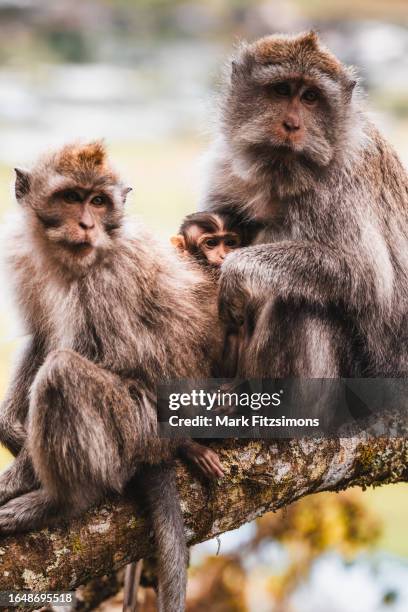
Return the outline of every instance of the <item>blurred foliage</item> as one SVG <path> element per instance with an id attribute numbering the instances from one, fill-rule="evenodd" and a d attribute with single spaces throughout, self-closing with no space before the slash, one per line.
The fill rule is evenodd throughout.
<path id="1" fill-rule="evenodd" d="M 407 91 L 388 91 L 378 90 L 372 93 L 375 97 L 377 107 L 385 112 L 392 112 L 393 116 L 401 120 L 408 120 L 408 100 Z M 403 137 L 406 137 L 405 133 Z"/>
<path id="2" fill-rule="evenodd" d="M 336 549 L 344 556 L 351 558 L 357 551 L 376 542 L 381 532 L 379 520 L 372 511 L 368 510 L 362 502 L 362 497 L 356 489 L 344 492 L 340 495 L 328 493 L 316 494 L 303 499 L 276 513 L 268 513 L 256 521 L 256 533 L 251 544 L 251 548 L 256 548 L 267 539 L 280 542 L 288 546 L 297 545 L 300 539 L 301 546 L 306 552 L 301 555 L 312 559 L 328 549 Z"/>
<path id="3" fill-rule="evenodd" d="M 252 545 L 259 546 L 267 540 L 273 540 L 284 545 L 288 555 L 288 561 L 285 570 L 280 574 L 270 579 L 269 587 L 278 608 L 283 610 L 285 601 L 301 582 L 307 579 L 315 559 L 327 551 L 337 550 L 345 560 L 351 560 L 358 553 L 376 543 L 381 533 L 380 519 L 367 507 L 358 491 L 345 491 L 340 495 L 327 493 L 319 494 L 302 499 L 281 512 L 274 514 L 268 514 L 257 521 L 257 531 Z"/>
<path id="4" fill-rule="evenodd" d="M 387 18 L 388 21 L 408 20 L 407 5 L 406 0 L 332 0 L 330 3 L 325 0 L 294 0 L 294 4 L 303 10 L 306 15 L 313 19 L 320 18 L 354 20 L 361 18 Z"/>
<path id="5" fill-rule="evenodd" d="M 276 513 L 268 513 L 255 521 L 256 528 L 253 536 L 245 546 L 240 546 L 234 554 L 207 557 L 203 563 L 192 571 L 189 592 L 188 612 L 199 612 L 210 609 L 217 612 L 244 612 L 249 609 L 246 602 L 249 590 L 253 584 L 251 565 L 244 564 L 248 558 L 256 556 L 270 544 L 280 544 L 284 549 L 286 556 L 286 562 L 280 571 L 271 565 L 265 575 L 265 588 L 270 598 L 270 611 L 287 611 L 289 597 L 300 584 L 307 579 L 315 560 L 321 555 L 329 551 L 337 551 L 345 561 L 349 561 L 362 551 L 374 546 L 381 533 L 380 521 L 373 511 L 367 508 L 359 491 L 351 490 L 340 494 L 322 493 L 307 497 Z"/>
<path id="6" fill-rule="evenodd" d="M 187 612 L 207 612 L 210 608 L 212 612 L 246 612 L 247 608 L 245 601 L 245 591 L 247 580 L 247 575 L 240 558 L 236 555 L 208 556 L 199 568 L 193 568 L 189 577 L 189 592 L 187 606 Z"/>
<path id="7" fill-rule="evenodd" d="M 0 62 L 7 63 L 23 56 L 28 60 L 45 59 L 52 61 L 81 62 L 90 61 L 98 55 L 97 50 L 137 44 L 142 40 L 156 40 L 163 43 L 165 39 L 198 38 L 228 38 L 231 42 L 238 36 L 251 37 L 265 33 L 265 25 L 271 31 L 271 19 L 276 21 L 279 30 L 282 24 L 281 16 L 289 15 L 296 27 L 308 27 L 308 22 L 313 21 L 314 27 L 318 29 L 332 26 L 336 22 L 383 19 L 399 24 L 408 22 L 407 0 L 334 0 L 330 2 L 322 0 L 192 0 L 188 2 L 183 0 L 60 0 L 57 4 L 51 0 L 43 0 L 40 4 L 33 1 L 16 3 L 13 7 L 0 3 Z M 273 16 L 265 22 L 266 12 Z"/>
<path id="8" fill-rule="evenodd" d="M 85 61 L 90 61 L 93 57 L 88 39 L 79 31 L 72 29 L 58 29 L 56 28 L 42 34 L 42 41 L 47 44 L 58 59 L 62 61 L 75 63 Z"/>

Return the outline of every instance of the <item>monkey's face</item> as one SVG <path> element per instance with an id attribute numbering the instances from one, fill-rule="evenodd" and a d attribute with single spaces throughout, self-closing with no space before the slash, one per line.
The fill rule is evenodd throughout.
<path id="1" fill-rule="evenodd" d="M 343 136 L 351 93 L 355 83 L 346 72 L 345 68 L 331 55 L 319 46 L 315 34 L 309 34 L 294 38 L 268 37 L 244 48 L 234 64 L 224 121 L 227 135 L 236 153 L 244 158 L 247 170 L 273 171 L 278 181 L 297 181 L 300 188 L 307 188 L 320 172 L 331 163 L 335 155 L 337 142 Z"/>
<path id="2" fill-rule="evenodd" d="M 85 186 L 69 183 L 62 188 L 52 193 L 41 208 L 36 208 L 37 218 L 46 238 L 52 243 L 69 253 L 73 258 L 81 259 L 90 255 L 98 250 L 105 248 L 109 243 L 109 233 L 118 226 L 118 211 L 115 206 L 112 192 L 106 188 L 102 190 L 96 186 Z"/>
<path id="3" fill-rule="evenodd" d="M 16 187 L 16 196 L 30 218 L 30 224 L 36 235 L 47 248 L 48 256 L 54 256 L 61 263 L 75 270 L 91 265 L 98 257 L 109 249 L 121 225 L 125 199 L 129 189 L 124 187 L 104 163 L 95 163 L 95 152 L 90 145 L 71 150 L 63 158 L 61 152 L 58 158 L 49 159 L 30 173 L 17 170 Z"/>
<path id="4" fill-rule="evenodd" d="M 233 250 L 240 247 L 241 243 L 239 235 L 233 232 L 226 233 L 218 233 L 204 234 L 198 239 L 197 247 L 209 264 L 213 266 L 221 266 L 227 254 Z"/>

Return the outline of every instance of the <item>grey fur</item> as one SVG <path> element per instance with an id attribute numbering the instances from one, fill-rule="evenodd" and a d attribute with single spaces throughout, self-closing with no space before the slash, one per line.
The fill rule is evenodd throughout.
<path id="1" fill-rule="evenodd" d="M 241 324 L 245 319 L 247 344 L 240 367 L 242 376 L 405 376 L 408 372 L 407 344 L 408 280 L 408 184 L 407 175 L 396 154 L 365 113 L 353 71 L 345 67 L 319 43 L 314 33 L 290 37 L 271 36 L 239 49 L 223 100 L 220 133 L 210 156 L 208 187 L 201 208 L 229 213 L 247 222 L 258 221 L 264 225 L 253 246 L 229 254 L 222 268 L 220 296 L 221 310 L 227 320 Z M 304 142 L 284 150 L 275 134 L 280 122 L 279 107 L 269 95 L 268 84 L 289 79 L 294 75 L 311 80 L 322 93 L 324 101 L 307 120 Z"/>

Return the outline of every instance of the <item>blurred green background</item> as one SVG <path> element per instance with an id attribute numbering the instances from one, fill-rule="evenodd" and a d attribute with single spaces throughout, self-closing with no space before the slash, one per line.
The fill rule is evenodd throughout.
<path id="1" fill-rule="evenodd" d="M 223 0 L 83 0 L 0 0 L 0 220 L 3 226 L 15 205 L 12 198 L 13 166 L 28 164 L 37 154 L 50 146 L 72 139 L 105 138 L 117 166 L 134 189 L 128 212 L 138 214 L 166 241 L 184 215 L 196 208 L 201 179 L 200 158 L 211 138 L 221 69 L 239 38 L 252 39 L 271 32 L 294 32 L 313 27 L 341 59 L 358 67 L 368 96 L 368 104 L 378 124 L 398 151 L 404 163 L 408 164 L 408 4 L 406 0 L 277 0 L 273 1 Z M 254 524 L 222 539 L 221 557 L 207 557 L 217 549 L 212 542 L 194 550 L 189 610 L 301 612 L 379 612 L 386 610 L 401 612 L 408 609 L 408 486 L 396 485 L 365 491 L 356 490 L 340 495 L 319 495 L 303 501 L 286 515 L 280 513 L 262 528 Z M 4 395 L 14 355 L 23 338 L 5 290 L 0 299 L 0 398 Z M 243 560 L 236 552 L 244 541 L 251 549 Z M 0 448 L 0 469 L 11 460 L 7 452 Z M 214 567 L 218 582 L 209 578 Z M 282 566 L 282 555 L 292 560 Z M 277 575 L 274 567 L 285 567 Z M 111 602 L 107 610 L 121 604 Z M 237 584 L 246 586 L 240 593 Z"/>

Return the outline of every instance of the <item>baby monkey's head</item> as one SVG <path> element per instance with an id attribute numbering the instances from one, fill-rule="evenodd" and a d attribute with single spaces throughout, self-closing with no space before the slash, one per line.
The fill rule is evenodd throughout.
<path id="1" fill-rule="evenodd" d="M 227 255 L 230 251 L 248 244 L 244 229 L 229 215 L 204 212 L 199 212 L 188 215 L 180 226 L 179 233 L 171 238 L 171 243 L 184 255 L 191 255 L 201 263 L 207 264 L 213 267 L 219 267 L 222 263 Z"/>

